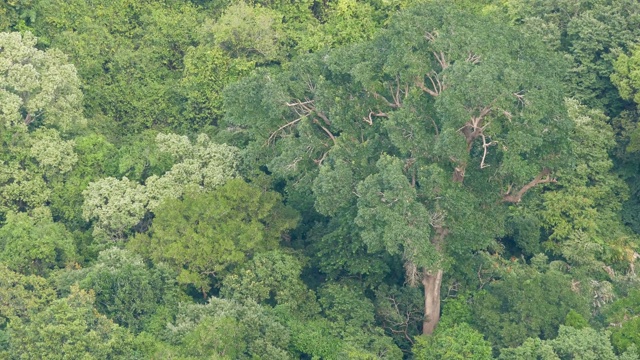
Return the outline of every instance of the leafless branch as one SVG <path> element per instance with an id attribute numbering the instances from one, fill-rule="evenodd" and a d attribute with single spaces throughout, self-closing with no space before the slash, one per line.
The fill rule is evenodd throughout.
<path id="1" fill-rule="evenodd" d="M 478 115 L 471 117 L 471 120 L 466 123 L 459 131 L 462 132 L 466 139 L 467 145 L 467 151 L 470 151 L 473 141 L 480 136 L 489 124 L 489 123 L 482 125 L 485 118 L 492 110 L 492 103 L 479 110 Z"/>
<path id="2" fill-rule="evenodd" d="M 287 165 L 286 169 L 287 168 L 289 170 L 293 169 L 294 171 L 297 167 L 297 163 L 302 160 L 302 157 L 296 157 L 298 158 L 294 159 L 292 163 Z"/>
<path id="3" fill-rule="evenodd" d="M 302 116 L 296 119 L 285 124 L 280 127 L 270 135 L 267 141 L 267 145 L 268 144 L 272 143 L 277 133 L 287 128 L 294 125 L 302 120 L 308 116 L 306 115 L 302 115 Z"/>
<path id="4" fill-rule="evenodd" d="M 315 100 L 310 100 L 306 99 L 308 100 L 303 102 L 299 100 L 296 100 L 296 102 L 292 103 L 287 102 L 286 105 L 290 107 L 303 106 L 310 104 L 313 104 Z"/>
<path id="5" fill-rule="evenodd" d="M 417 78 L 415 82 L 416 86 L 425 92 L 434 97 L 438 96 L 443 91 L 446 89 L 446 85 L 443 83 L 444 79 L 441 82 L 439 75 L 432 71 L 425 76 L 430 80 L 433 90 L 427 87 L 423 79 Z"/>
<path id="6" fill-rule="evenodd" d="M 400 80 L 399 76 L 396 76 L 395 85 L 391 84 L 387 85 L 392 98 L 392 101 L 377 92 L 373 92 L 374 98 L 383 100 L 389 107 L 396 109 L 402 107 L 402 99 L 401 95 L 404 91 L 405 99 L 408 94 L 408 84 L 404 84 L 404 89 L 402 89 L 402 85 L 400 84 Z"/>
<path id="7" fill-rule="evenodd" d="M 417 267 L 413 262 L 409 261 L 405 261 L 404 264 L 406 275 L 406 282 L 410 285 L 408 286 L 415 287 L 418 283 L 419 277 L 420 275 Z"/>
<path id="8" fill-rule="evenodd" d="M 527 105 L 527 102 L 525 98 L 524 97 L 524 91 L 520 91 L 512 94 L 517 98 L 517 99 L 519 103 L 523 106 Z"/>
<path id="9" fill-rule="evenodd" d="M 378 111 L 379 112 L 376 112 L 370 111 L 368 117 L 363 117 L 363 119 L 367 124 L 372 125 L 373 125 L 373 121 L 372 117 L 388 117 L 388 115 L 386 113 Z"/>
<path id="10" fill-rule="evenodd" d="M 489 166 L 485 164 L 485 161 L 487 153 L 487 148 L 490 146 L 497 144 L 497 142 L 496 141 L 492 141 L 488 143 L 487 144 L 486 137 L 482 132 L 480 135 L 482 139 L 483 143 L 483 155 L 481 161 L 480 168 L 482 169 Z"/>
<path id="11" fill-rule="evenodd" d="M 444 53 L 445 52 L 439 51 L 441 52 L 435 52 L 434 50 L 433 54 L 436 60 L 439 64 L 442 70 L 444 70 L 449 67 L 449 64 Z"/>
<path id="12" fill-rule="evenodd" d="M 482 288 L 489 282 L 484 280 L 483 281 L 482 274 L 482 264 L 481 264 L 477 273 L 480 285 L 479 289 L 477 290 L 482 290 Z"/>
<path id="13" fill-rule="evenodd" d="M 473 52 L 469 52 L 468 56 L 465 61 L 473 64 L 477 64 L 479 63 L 481 59 L 480 55 L 474 54 Z"/>
<path id="14" fill-rule="evenodd" d="M 425 34 L 425 38 L 429 41 L 435 41 L 438 35 L 438 32 L 436 31 L 432 31 L 434 32 L 428 32 Z"/>
<path id="15" fill-rule="evenodd" d="M 439 135 L 439 129 L 436 123 L 433 118 L 429 117 L 428 117 L 434 127 L 435 133 L 437 135 Z"/>
<path id="16" fill-rule="evenodd" d="M 305 99 L 305 101 L 301 101 L 296 99 L 295 102 L 289 103 L 288 101 L 286 104 L 287 106 L 292 108 L 299 116 L 308 115 L 314 113 L 324 121 L 326 125 L 331 125 L 331 122 L 326 115 L 322 112 L 317 110 L 314 104 L 315 100 Z"/>
<path id="17" fill-rule="evenodd" d="M 574 292 L 579 292 L 580 290 L 580 286 L 581 282 L 577 280 L 572 280 L 571 283 L 571 290 Z"/>
<path id="18" fill-rule="evenodd" d="M 315 159 L 313 160 L 316 165 L 321 166 L 326 157 L 328 153 L 328 151 L 325 151 L 320 159 Z"/>
<path id="19" fill-rule="evenodd" d="M 511 194 L 512 187 L 510 185 L 508 192 L 503 195 L 503 201 L 518 204 L 521 200 L 523 195 L 532 188 L 540 184 L 552 183 L 556 183 L 558 180 L 550 176 L 551 171 L 546 168 L 541 171 L 539 175 L 527 184 L 522 187 L 519 191 L 514 194 Z"/>
<path id="20" fill-rule="evenodd" d="M 336 144 L 336 140 L 334 136 L 326 127 L 322 126 L 318 120 L 316 119 L 314 119 L 314 123 L 318 125 L 331 139 L 333 141 L 334 145 Z"/>

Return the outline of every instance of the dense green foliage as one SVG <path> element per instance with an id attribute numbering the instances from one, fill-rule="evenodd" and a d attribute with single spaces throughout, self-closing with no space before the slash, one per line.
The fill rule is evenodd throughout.
<path id="1" fill-rule="evenodd" d="M 0 4 L 0 359 L 417 359 L 640 359 L 640 281 L 636 268 L 640 238 L 640 6 L 636 0 L 301 0 L 143 0 L 11 0 Z"/>

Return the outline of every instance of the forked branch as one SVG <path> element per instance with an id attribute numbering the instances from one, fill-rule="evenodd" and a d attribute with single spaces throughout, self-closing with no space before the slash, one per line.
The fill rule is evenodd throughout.
<path id="1" fill-rule="evenodd" d="M 276 135 L 281 131 L 285 129 L 294 125 L 302 120 L 308 116 L 304 115 L 300 117 L 283 125 L 276 130 L 277 131 L 272 132 L 267 141 L 267 144 L 271 144 L 275 138 Z"/>
<path id="2" fill-rule="evenodd" d="M 557 183 L 557 179 L 550 176 L 551 172 L 548 168 L 544 168 L 538 176 L 527 184 L 522 187 L 518 192 L 512 193 L 512 186 L 509 187 L 507 192 L 503 196 L 503 201 L 518 204 L 526 192 L 537 185 L 549 183 Z"/>
<path id="3" fill-rule="evenodd" d="M 517 98 L 517 100 L 520 104 L 520 105 L 524 107 L 526 104 L 527 106 L 527 102 L 524 96 L 524 91 L 520 91 L 512 94 Z"/>
<path id="4" fill-rule="evenodd" d="M 367 117 L 363 117 L 364 122 L 368 124 L 369 125 L 373 125 L 373 117 L 387 117 L 389 116 L 385 113 L 380 111 L 376 112 L 370 111 L 369 115 Z"/>
<path id="5" fill-rule="evenodd" d="M 480 168 L 483 169 L 486 167 L 491 166 L 486 164 L 485 165 L 485 161 L 487 153 L 487 148 L 493 145 L 497 144 L 497 142 L 495 141 L 488 142 L 486 141 L 486 137 L 485 135 L 481 133 L 481 137 L 483 142 L 483 155 L 481 161 Z"/>
<path id="6" fill-rule="evenodd" d="M 425 33 L 425 37 L 428 41 L 433 42 L 438 36 L 438 32 L 434 30 L 433 32 L 429 32 Z"/>
<path id="7" fill-rule="evenodd" d="M 331 123 L 327 116 L 322 112 L 317 110 L 314 104 L 314 100 L 306 99 L 303 101 L 296 99 L 290 103 L 284 103 L 289 107 L 300 117 L 281 126 L 268 137 L 267 144 L 272 143 L 278 133 L 283 130 L 296 124 L 305 118 L 313 114 L 317 115 L 328 127 Z M 335 144 L 335 137 L 331 132 L 316 119 L 312 120 L 329 136 Z"/>
<path id="8" fill-rule="evenodd" d="M 405 84 L 403 89 L 400 83 L 400 79 L 398 75 L 396 77 L 395 85 L 389 84 L 388 88 L 392 98 L 392 100 L 390 100 L 386 97 L 374 91 L 373 94 L 374 98 L 383 100 L 389 107 L 396 109 L 402 107 L 402 93 L 404 93 L 404 97 L 408 96 L 409 89 L 408 84 Z"/>
<path id="9" fill-rule="evenodd" d="M 474 54 L 473 52 L 469 52 L 469 53 L 466 59 L 464 60 L 467 62 L 469 62 L 473 64 L 477 64 L 479 63 L 481 59 L 480 55 Z"/>
<path id="10" fill-rule="evenodd" d="M 486 117 L 492 110 L 493 104 L 486 106 L 480 110 L 477 116 L 472 116 L 470 121 L 469 121 L 459 130 L 465 137 L 467 144 L 467 151 L 470 151 L 473 141 L 482 135 L 484 131 L 490 123 L 483 124 Z"/>
<path id="11" fill-rule="evenodd" d="M 445 52 L 439 51 L 441 52 L 435 52 L 434 50 L 433 54 L 436 60 L 439 64 L 442 70 L 444 70 L 448 68 L 449 66 L 449 62 L 448 62 L 444 53 Z"/>
<path id="12" fill-rule="evenodd" d="M 441 92 L 445 90 L 446 86 L 444 83 L 444 76 L 442 81 L 440 80 L 440 76 L 433 71 L 432 71 L 425 76 L 430 80 L 433 89 L 428 88 L 425 84 L 424 78 L 417 77 L 415 82 L 416 86 L 428 94 L 434 97 L 439 96 Z"/>

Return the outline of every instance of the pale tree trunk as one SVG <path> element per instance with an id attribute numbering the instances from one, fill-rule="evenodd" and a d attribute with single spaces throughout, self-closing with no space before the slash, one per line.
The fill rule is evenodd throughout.
<path id="1" fill-rule="evenodd" d="M 425 307 L 423 325 L 423 335 L 431 335 L 434 331 L 440 319 L 440 294 L 443 272 L 441 269 L 434 272 L 424 272 L 423 275 L 422 282 L 424 289 Z"/>

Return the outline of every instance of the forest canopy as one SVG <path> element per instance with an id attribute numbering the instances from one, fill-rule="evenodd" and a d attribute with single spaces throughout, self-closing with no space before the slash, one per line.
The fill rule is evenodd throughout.
<path id="1" fill-rule="evenodd" d="M 15 0 L 0 5 L 0 358 L 18 359 L 640 359 L 640 280 L 635 269 L 640 241 L 640 114 L 640 5 L 635 0 L 395 0 L 265 1 L 169 0 L 165 1 Z"/>

